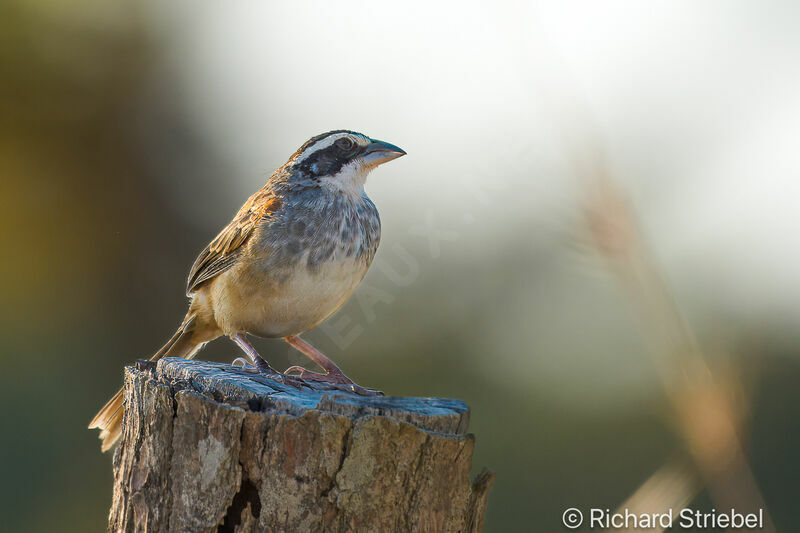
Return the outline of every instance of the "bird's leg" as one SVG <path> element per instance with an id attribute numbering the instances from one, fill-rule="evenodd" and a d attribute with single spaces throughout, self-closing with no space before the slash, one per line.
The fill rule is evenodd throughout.
<path id="1" fill-rule="evenodd" d="M 323 369 L 327 373 L 323 374 L 309 371 L 299 366 L 292 366 L 285 372 L 294 371 L 299 371 L 301 376 L 305 375 L 318 381 L 349 385 L 354 383 L 350 378 L 345 375 L 337 365 L 318 350 L 298 336 L 290 336 L 282 339 L 308 357 Z"/>
<path id="2" fill-rule="evenodd" d="M 235 359 L 232 363 L 241 362 L 243 369 L 254 372 L 261 372 L 267 374 L 279 373 L 271 367 L 267 361 L 263 359 L 257 351 L 242 333 L 238 333 L 230 337 L 243 351 L 250 361 L 249 362 L 241 358 Z"/>
<path id="3" fill-rule="evenodd" d="M 250 372 L 263 374 L 272 379 L 281 383 L 285 383 L 299 388 L 303 385 L 302 378 L 298 378 L 291 376 L 285 376 L 271 367 L 267 361 L 261 357 L 257 351 L 242 333 L 237 333 L 231 337 L 234 341 L 245 353 L 252 363 L 249 363 L 242 358 L 235 359 L 231 364 L 234 364 L 241 361 L 243 370 Z"/>
<path id="4" fill-rule="evenodd" d="M 284 373 L 293 372 L 299 372 L 299 378 L 323 382 L 335 385 L 338 389 L 356 393 L 362 395 L 383 395 L 382 392 L 364 388 L 354 383 L 350 378 L 345 375 L 337 365 L 318 350 L 298 336 L 289 336 L 282 339 L 287 343 L 300 351 L 322 368 L 325 372 L 324 374 L 310 371 L 300 366 L 293 366 L 287 369 Z"/>

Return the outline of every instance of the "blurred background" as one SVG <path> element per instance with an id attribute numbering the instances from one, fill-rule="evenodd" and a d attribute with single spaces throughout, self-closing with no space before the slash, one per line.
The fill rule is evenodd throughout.
<path id="1" fill-rule="evenodd" d="M 800 373 L 800 5 L 795 2 L 478 2 L 330 3 L 4 0 L 0 6 L 0 312 L 1 512 L 6 531 L 102 531 L 111 499 L 111 454 L 101 455 L 96 433 L 85 425 L 121 384 L 123 366 L 151 354 L 170 336 L 186 312 L 185 277 L 197 253 L 227 223 L 245 199 L 309 137 L 331 129 L 350 128 L 403 147 L 409 155 L 372 173 L 366 189 L 381 212 L 384 235 L 374 265 L 355 297 L 322 327 L 305 335 L 359 382 L 393 394 L 458 397 L 470 404 L 477 443 L 473 469 L 486 465 L 498 473 L 486 517 L 485 531 L 558 531 L 565 508 L 615 508 L 655 486 L 658 505 L 671 499 L 705 510 L 739 501 L 748 513 L 764 504 L 778 531 L 797 528 Z M 281 342 L 255 339 L 256 347 L 279 368 L 305 361 Z M 220 339 L 200 353 L 202 359 L 229 361 L 238 355 L 235 345 Z"/>

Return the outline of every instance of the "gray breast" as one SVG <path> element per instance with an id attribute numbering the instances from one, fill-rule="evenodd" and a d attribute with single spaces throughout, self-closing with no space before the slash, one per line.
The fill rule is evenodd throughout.
<path id="1" fill-rule="evenodd" d="M 315 273 L 327 262 L 353 261 L 367 267 L 372 261 L 380 241 L 380 220 L 376 207 L 366 195 L 355 198 L 342 194 L 333 194 L 317 188 L 288 194 L 280 209 L 262 225 L 259 237 L 261 244 L 270 250 L 267 260 L 276 272 L 289 267 L 293 268 L 304 267 Z"/>

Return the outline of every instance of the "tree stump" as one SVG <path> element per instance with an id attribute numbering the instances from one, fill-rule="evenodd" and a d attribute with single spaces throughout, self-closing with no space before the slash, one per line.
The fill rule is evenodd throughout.
<path id="1" fill-rule="evenodd" d="M 313 383 L 314 389 L 299 390 L 225 364 L 166 358 L 154 363 L 143 361 L 125 370 L 125 413 L 122 439 L 114 455 L 114 490 L 108 530 L 114 532 L 157 532 L 366 531 L 475 532 L 480 531 L 494 475 L 485 468 L 471 484 L 469 478 L 475 437 L 466 433 L 470 411 L 462 401 L 430 398 L 364 397 L 333 390 L 321 383 Z"/>

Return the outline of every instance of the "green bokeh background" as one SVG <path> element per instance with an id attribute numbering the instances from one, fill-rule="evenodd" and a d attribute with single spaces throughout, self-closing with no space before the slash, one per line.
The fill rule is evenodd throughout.
<path id="1" fill-rule="evenodd" d="M 103 531 L 111 496 L 111 455 L 101 455 L 95 432 L 84 429 L 95 412 L 120 384 L 123 366 L 154 351 L 171 334 L 186 310 L 183 285 L 190 262 L 260 181 L 304 140 L 296 132 L 319 133 L 316 121 L 297 125 L 288 140 L 270 130 L 262 168 L 246 175 L 175 102 L 181 97 L 162 65 L 172 46 L 155 32 L 151 5 L 128 2 L 112 7 L 84 0 L 68 4 L 7 0 L 0 5 L 0 288 L 1 521 L 3 531 Z M 477 203 L 445 206 L 436 224 L 444 232 L 436 248 L 408 220 L 425 220 L 430 205 L 417 181 L 392 204 L 383 190 L 370 191 L 384 218 L 384 236 L 378 260 L 410 275 L 401 283 L 375 267 L 365 280 L 369 287 L 341 311 L 346 331 L 363 330 L 345 348 L 322 330 L 306 336 L 340 363 L 357 381 L 397 395 L 458 397 L 472 407 L 471 431 L 477 435 L 474 470 L 486 465 L 498 473 L 487 514 L 486 531 L 561 531 L 561 512 L 568 507 L 616 507 L 671 457 L 681 453 L 682 443 L 664 414 L 668 409 L 630 307 L 603 269 L 576 269 L 565 249 L 563 232 L 526 213 L 526 202 L 509 200 L 491 208 Z M 798 505 L 800 370 L 798 316 L 737 315 L 711 298 L 696 305 L 704 277 L 688 277 L 674 286 L 701 340 L 732 354 L 746 368 L 749 417 L 744 441 L 749 462 L 779 531 L 792 531 L 800 521 Z M 504 165 L 475 154 L 434 153 L 412 139 L 393 137 L 391 127 L 365 132 L 408 148 L 409 156 L 372 181 L 411 173 L 419 181 L 443 179 L 447 166 L 433 170 L 413 160 L 472 158 L 483 173 Z M 279 368 L 302 361 L 278 341 L 255 341 L 260 350 Z M 236 356 L 236 346 L 221 339 L 206 348 L 200 358 L 227 361 Z M 478 131 L 503 129 L 503 116 L 490 125 L 465 120 L 449 127 Z M 482 223 L 507 210 L 520 215 L 500 231 Z M 267 105 L 282 108 L 281 94 L 267 94 Z M 527 172 L 523 163 L 501 169 L 507 175 Z M 336 105 L 336 89 L 319 94 Z M 786 284 L 785 292 L 800 296 L 800 286 Z M 796 235 L 785 254 L 797 257 Z M 694 505 L 711 507 L 706 494 Z M 181 17 L 159 23 L 181 26 Z"/>

